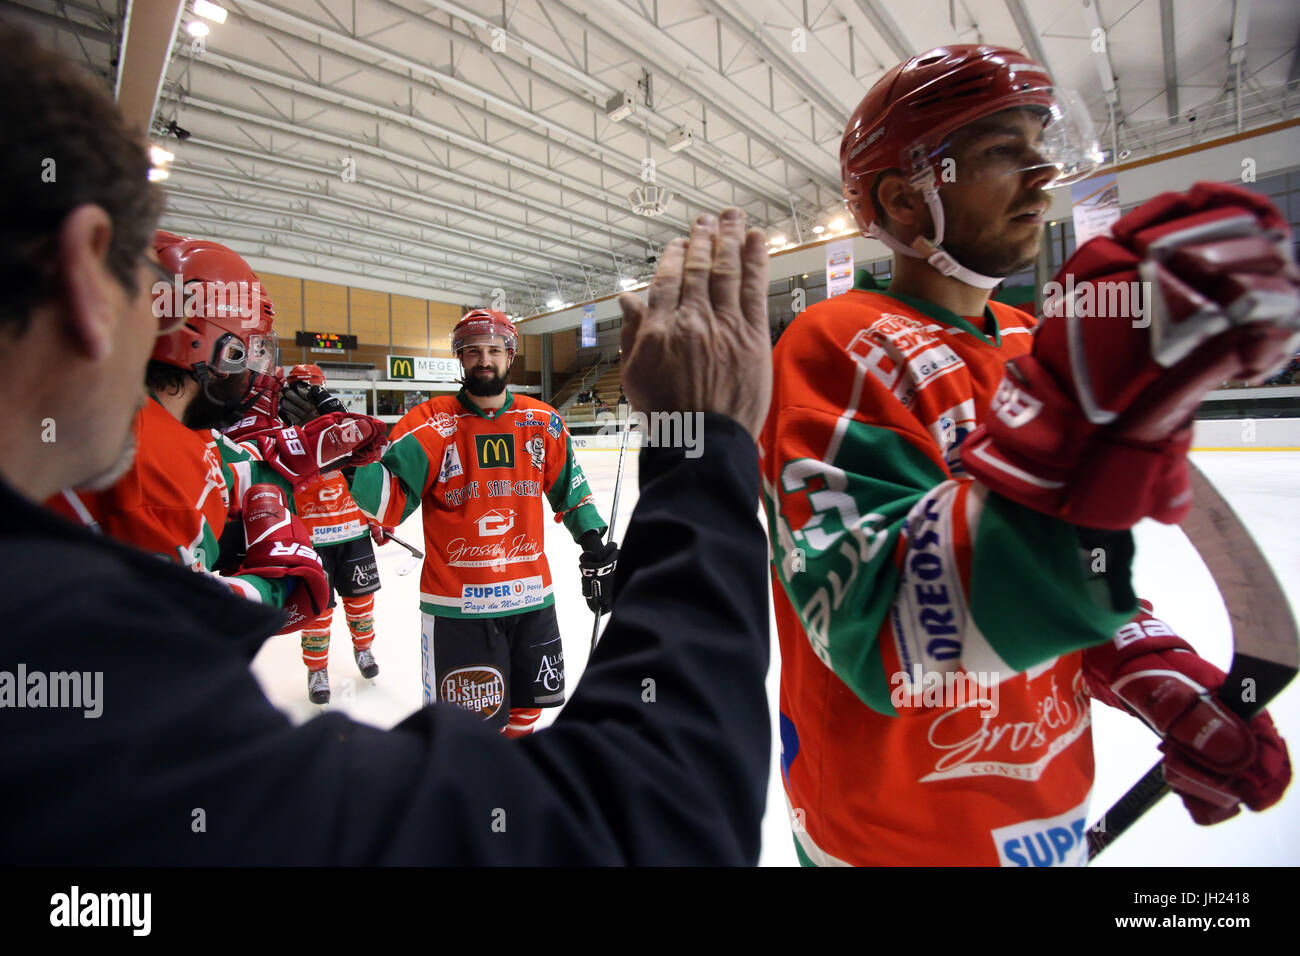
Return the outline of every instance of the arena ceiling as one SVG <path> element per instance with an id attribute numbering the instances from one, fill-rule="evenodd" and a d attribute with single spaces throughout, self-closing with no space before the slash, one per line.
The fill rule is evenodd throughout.
<path id="1" fill-rule="evenodd" d="M 1295 116 L 1300 97 L 1300 4 L 1285 0 L 625 0 L 221 0 L 230 15 L 198 43 L 187 31 L 194 0 L 186 0 L 174 21 L 174 37 L 153 112 L 152 138 L 172 152 L 165 228 L 216 239 L 289 274 L 328 274 L 363 286 L 400 288 L 455 303 L 486 304 L 502 289 L 507 311 L 526 316 L 610 293 L 647 276 L 658 249 L 700 212 L 735 203 L 772 232 L 803 241 L 840 211 L 837 147 L 845 121 L 869 85 L 895 62 L 948 42 L 984 42 L 1024 49 L 1082 95 L 1107 150 L 1135 160 Z M 45 40 L 117 85 L 127 7 L 125 0 L 9 0 L 2 10 L 33 25 Z M 131 16 L 159 15 L 149 0 L 135 0 Z M 633 110 L 619 120 L 609 114 L 626 93 Z"/>

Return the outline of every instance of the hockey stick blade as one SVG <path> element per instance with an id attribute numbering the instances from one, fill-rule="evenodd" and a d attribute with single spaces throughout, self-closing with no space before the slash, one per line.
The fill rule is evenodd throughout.
<path id="1" fill-rule="evenodd" d="M 424 559 L 424 553 L 394 535 L 389 534 L 387 539 L 397 544 L 409 552 L 415 559 Z"/>
<path id="2" fill-rule="evenodd" d="M 1247 721 L 1267 707 L 1300 669 L 1300 637 L 1285 594 L 1262 552 L 1229 504 L 1199 469 L 1188 462 L 1194 505 L 1181 527 L 1208 568 L 1222 596 L 1230 617 L 1234 650 L 1227 676 L 1217 695 L 1224 705 Z M 1100 827 L 1088 830 L 1089 860 L 1093 859 L 1171 790 L 1164 778 L 1164 761 L 1156 764 L 1099 819 Z"/>

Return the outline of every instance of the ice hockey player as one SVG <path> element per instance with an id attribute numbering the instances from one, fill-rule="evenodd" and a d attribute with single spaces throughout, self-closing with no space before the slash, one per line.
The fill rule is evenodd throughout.
<path id="1" fill-rule="evenodd" d="M 259 396 L 263 383 L 274 369 L 277 350 L 271 302 L 248 263 L 224 245 L 159 231 L 154 238 L 153 310 L 171 330 L 158 337 L 144 377 L 149 394 L 132 423 L 136 450 L 131 468 L 109 487 L 98 490 L 64 489 L 48 503 L 55 510 L 106 535 L 163 556 L 199 572 L 211 572 L 221 560 L 221 538 L 229 520 L 241 521 L 243 499 L 255 482 L 280 483 L 285 511 L 290 484 L 279 479 L 276 466 L 291 475 L 320 473 L 315 443 L 304 443 L 295 428 L 266 432 L 260 445 L 236 446 L 213 427 L 244 412 Z M 326 581 L 305 529 L 287 516 L 272 523 L 274 541 L 264 541 L 237 560 L 238 568 L 220 579 L 244 597 L 287 610 L 289 622 L 315 618 L 327 599 Z M 342 430 L 334 419 L 325 419 L 314 429 L 327 438 Z"/>
<path id="2" fill-rule="evenodd" d="M 308 530 L 329 579 L 331 593 L 329 605 L 312 621 L 308 622 L 301 632 L 302 657 L 308 672 L 308 697 L 316 705 L 329 702 L 328 658 L 335 592 L 342 598 L 356 664 L 364 678 L 373 678 L 380 672 L 373 653 L 375 592 L 381 587 L 371 538 L 382 544 L 384 532 L 361 513 L 351 495 L 342 471 L 334 467 L 294 492 L 295 511 Z M 324 391 L 325 376 L 319 366 L 312 364 L 294 365 L 284 373 L 285 386 L 279 401 L 279 414 L 288 424 L 306 427 L 325 410 L 345 412 L 341 402 Z"/>
<path id="3" fill-rule="evenodd" d="M 448 701 L 475 713 L 510 736 L 527 735 L 545 707 L 557 707 L 564 701 L 564 662 L 548 565 L 543 550 L 545 520 L 540 502 L 543 495 L 582 549 L 581 568 L 584 595 L 593 609 L 609 610 L 617 547 L 600 539 L 606 526 L 598 514 L 562 419 L 550 405 L 509 391 L 505 378 L 516 353 L 518 334 L 512 321 L 498 310 L 476 309 L 463 316 L 452 331 L 452 348 L 463 367 L 463 388 L 454 395 L 436 396 L 410 410 L 391 430 L 389 447 L 380 463 L 357 469 L 351 489 L 360 508 L 384 526 L 395 527 L 422 504 L 426 548 L 420 590 L 424 701 Z"/>
<path id="4" fill-rule="evenodd" d="M 1009 49 L 955 44 L 916 56 L 884 74 L 853 113 L 840 147 L 844 194 L 860 228 L 895 251 L 892 284 L 880 292 L 862 271 L 854 288 L 799 315 L 775 348 L 773 404 L 760 442 L 765 502 L 773 544 L 773 590 L 782 657 L 781 762 L 801 861 L 806 864 L 1041 865 L 1083 862 L 1093 765 L 1088 694 L 1134 711 L 1162 735 L 1167 778 L 1199 823 L 1276 803 L 1291 776 L 1285 747 L 1265 714 L 1248 727 L 1211 698 L 1224 677 L 1160 621 L 1141 616 L 1130 584 L 1131 527 L 1144 516 L 1175 522 L 1189 506 L 1186 466 L 1191 416 L 1204 393 L 1225 379 L 1258 377 L 1284 360 L 1300 307 L 1300 292 L 1285 223 L 1268 202 L 1235 187 L 1208 184 L 1151 199 L 1076 253 L 1061 271 L 1075 284 L 1150 281 L 1147 314 L 1046 315 L 1041 323 L 988 297 L 1000 280 L 1035 261 L 1050 187 L 1087 176 L 1098 153 L 1081 108 L 1038 64 Z"/>

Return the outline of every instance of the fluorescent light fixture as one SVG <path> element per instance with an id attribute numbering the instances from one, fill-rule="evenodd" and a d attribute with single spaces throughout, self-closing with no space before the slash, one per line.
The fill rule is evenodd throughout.
<path id="1" fill-rule="evenodd" d="M 784 246 L 787 242 L 787 238 L 783 235 L 773 236 L 769 241 L 769 244 L 776 246 Z"/>
<path id="2" fill-rule="evenodd" d="M 151 145 L 150 150 L 151 160 L 154 166 L 161 166 L 174 160 L 174 154 L 162 147 L 157 145 Z"/>
<path id="3" fill-rule="evenodd" d="M 564 303 L 559 297 L 553 297 L 546 302 L 548 309 L 555 311 L 564 307 Z"/>
<path id="4" fill-rule="evenodd" d="M 834 232 L 839 232 L 844 230 L 846 224 L 844 219 L 838 217 L 829 223 L 829 228 Z"/>
<path id="5" fill-rule="evenodd" d="M 684 128 L 679 128 L 670 132 L 666 138 L 666 145 L 669 150 L 673 152 L 677 152 L 690 147 L 693 143 L 693 134 L 688 130 Z"/>
<path id="6" fill-rule="evenodd" d="M 194 37 L 202 37 L 206 36 L 210 33 L 210 29 L 207 24 L 199 20 L 195 20 L 188 23 L 186 28 L 188 33 Z"/>
<path id="7" fill-rule="evenodd" d="M 817 225 L 812 228 L 812 233 L 819 235 L 825 232 L 825 227 L 821 225 Z"/>
<path id="8" fill-rule="evenodd" d="M 194 0 L 193 9 L 195 14 L 218 24 L 225 24 L 229 12 L 224 8 L 207 0 Z"/>
<path id="9" fill-rule="evenodd" d="M 622 277 L 620 280 L 620 286 L 624 291 L 629 290 L 639 285 L 636 279 L 629 277 Z"/>
<path id="10" fill-rule="evenodd" d="M 168 170 L 159 168 L 151 168 L 148 173 L 148 179 L 153 182 L 157 182 L 168 178 L 170 174 Z"/>
<path id="11" fill-rule="evenodd" d="M 607 118 L 614 122 L 618 122 L 630 116 L 635 111 L 635 102 L 632 92 L 625 90 L 614 94 L 607 102 L 605 106 L 605 111 Z"/>

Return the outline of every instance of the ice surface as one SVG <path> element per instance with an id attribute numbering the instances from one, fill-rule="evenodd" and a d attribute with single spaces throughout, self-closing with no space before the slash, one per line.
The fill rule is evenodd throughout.
<path id="1" fill-rule="evenodd" d="M 393 543 L 377 550 L 383 588 L 376 596 L 375 654 L 382 672 L 373 682 L 361 678 L 354 662 L 341 606 L 336 608 L 330 669 L 333 698 L 330 706 L 376 726 L 391 727 L 421 705 L 417 569 L 402 577 L 396 571 L 410 563 L 409 554 Z M 1104 853 L 1094 865 L 1300 865 L 1300 786 L 1293 785 L 1279 805 L 1261 814 L 1246 813 L 1210 829 L 1194 825 L 1176 797 L 1168 797 Z M 1270 560 L 1294 608 L 1300 607 L 1300 453 L 1210 452 L 1192 456 L 1241 515 Z M 1203 564 L 1179 529 L 1146 522 L 1137 529 L 1138 555 L 1135 575 L 1138 593 L 1153 602 L 1157 613 L 1213 662 L 1226 667 L 1231 648 L 1227 612 Z M 1094 819 L 1159 758 L 1154 735 L 1134 719 L 1101 705 L 1093 706 L 1097 772 L 1092 801 Z M 581 597 L 577 571 L 578 547 L 548 515 L 545 547 L 555 583 L 556 607 L 564 641 L 568 688 L 575 688 L 587 661 L 592 617 Z M 306 698 L 306 679 L 295 635 L 269 640 L 252 665 L 270 701 L 300 722 L 321 711 Z M 779 746 L 774 746 L 761 860 L 762 865 L 795 865 L 779 768 Z M 611 507 L 618 452 L 588 450 L 576 453 L 603 514 Z M 1290 737 L 1294 755 L 1300 755 L 1300 684 L 1297 680 L 1270 708 L 1282 734 Z M 616 535 L 619 541 L 637 499 L 637 458 L 627 453 Z M 772 666 L 767 681 L 774 741 L 779 665 L 773 627 Z M 424 550 L 418 511 L 397 532 L 403 539 Z M 558 711 L 547 709 L 538 726 L 548 725 Z"/>

